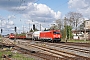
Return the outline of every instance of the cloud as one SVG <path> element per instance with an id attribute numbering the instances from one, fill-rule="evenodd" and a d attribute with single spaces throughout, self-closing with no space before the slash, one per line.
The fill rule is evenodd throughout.
<path id="1" fill-rule="evenodd" d="M 85 16 L 89 18 L 90 18 L 90 0 L 69 0 L 68 5 L 69 3 L 69 8 L 74 9 L 81 13 Z"/>
<path id="2" fill-rule="evenodd" d="M 0 7 L 6 9 L 4 8 L 8 8 L 8 9 L 12 7 L 20 6 L 28 3 L 29 2 L 35 2 L 37 0 L 0 0 Z"/>
<path id="3" fill-rule="evenodd" d="M 15 19 L 16 18 L 15 15 L 12 15 L 8 16 L 8 19 Z"/>
<path id="4" fill-rule="evenodd" d="M 27 14 L 23 14 L 23 16 L 31 20 L 33 20 L 33 21 L 35 25 L 37 21 L 38 25 L 41 24 L 42 25 L 41 28 L 42 30 L 48 27 L 50 27 L 48 26 L 54 22 L 52 21 L 58 20 L 56 19 L 60 19 L 61 15 L 61 12 L 60 11 L 56 12 L 46 5 L 44 4 L 30 3 L 28 3 L 27 7 L 30 11 L 29 10 Z M 39 26 L 38 28 L 40 28 Z M 31 8 L 30 9 L 30 7 L 31 7 Z"/>
<path id="5" fill-rule="evenodd" d="M 55 11 L 51 9 L 51 8 L 44 4 L 42 4 L 32 3 L 36 1 L 37 0 L 0 0 L 0 5 L 1 9 L 4 9 L 10 11 L 8 12 L 13 12 L 17 14 L 23 14 L 23 16 L 29 19 L 33 19 L 35 21 L 42 22 L 42 20 L 45 20 L 47 22 L 52 22 L 52 21 L 60 18 L 61 16 L 61 12 L 60 11 L 56 12 L 53 12 Z"/>
<path id="6" fill-rule="evenodd" d="M 26 18 L 31 19 L 36 21 L 43 22 L 45 19 L 45 21 L 50 23 L 51 22 L 54 20 L 59 19 L 61 16 L 61 12 L 60 11 L 56 12 L 53 11 L 55 10 L 53 10 L 46 5 L 44 4 L 31 3 L 27 3 L 29 4 L 25 7 L 27 8 L 26 11 L 27 9 L 27 14 L 23 14 Z"/>
<path id="7" fill-rule="evenodd" d="M 14 23 L 13 21 L 9 21 L 4 20 L 0 21 L 1 26 L 0 24 L 0 27 L 4 28 L 2 27 L 7 28 L 11 27 L 15 24 Z"/>
<path id="8" fill-rule="evenodd" d="M 3 20 L 5 20 L 4 17 L 3 18 L 0 14 L 0 21 Z"/>
<path id="9" fill-rule="evenodd" d="M 3 31 L 3 32 L 10 31 L 8 30 L 13 31 L 11 30 L 15 28 L 13 28 L 14 26 L 14 22 L 10 20 L 6 20 L 5 17 L 0 16 L 0 30 L 2 27 Z M 11 18 L 11 16 L 8 16 L 8 18 Z"/>
<path id="10" fill-rule="evenodd" d="M 8 12 L 12 12 L 16 14 L 17 15 L 9 15 L 8 18 L 10 20 L 14 19 L 18 21 L 15 21 L 20 24 L 19 22 L 20 22 L 18 18 L 20 18 L 23 20 L 27 20 L 24 22 L 28 22 L 26 21 L 31 20 L 32 22 L 32 20 L 34 21 L 30 24 L 36 24 L 34 23 L 42 24 L 42 29 L 44 29 L 44 27 L 48 27 L 49 24 L 53 23 L 53 21 L 54 21 L 61 18 L 61 12 L 59 11 L 56 12 L 46 5 L 44 4 L 38 4 L 34 2 L 38 0 L 0 0 L 0 9 L 7 10 Z M 11 21 L 7 24 L 9 25 L 5 25 L 8 26 L 5 28 L 9 28 L 8 29 L 13 27 L 12 24 L 16 23 L 12 21 Z M 19 17 L 18 14 L 22 16 Z M 21 29 L 19 27 L 21 26 L 19 26 L 18 29 Z"/>

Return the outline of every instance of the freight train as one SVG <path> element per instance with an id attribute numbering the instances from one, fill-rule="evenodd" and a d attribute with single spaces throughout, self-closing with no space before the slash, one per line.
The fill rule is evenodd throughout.
<path id="1" fill-rule="evenodd" d="M 60 42 L 61 41 L 61 37 L 60 30 L 52 30 L 48 31 L 37 31 L 32 34 L 32 39 L 35 40 L 48 41 L 55 42 L 53 41 Z"/>
<path id="2" fill-rule="evenodd" d="M 48 31 L 40 31 L 30 32 L 25 35 L 27 36 L 18 36 L 20 35 L 16 36 L 16 38 L 21 39 L 30 39 L 44 41 L 48 41 L 55 42 L 53 41 L 60 42 L 61 41 L 61 37 L 60 30 L 52 30 Z M 10 34 L 9 37 L 10 39 L 14 39 L 15 38 L 15 34 Z"/>

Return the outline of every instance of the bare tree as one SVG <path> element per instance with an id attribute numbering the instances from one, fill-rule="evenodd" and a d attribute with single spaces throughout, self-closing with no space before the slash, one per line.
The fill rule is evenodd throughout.
<path id="1" fill-rule="evenodd" d="M 80 23 L 80 18 L 84 17 L 83 16 L 81 13 L 73 12 L 69 12 L 66 16 L 70 25 L 71 26 L 77 27 L 76 28 L 77 31 L 78 24 Z"/>
<path id="2" fill-rule="evenodd" d="M 63 25 L 63 21 L 62 23 L 61 19 L 57 19 L 59 20 L 56 20 L 56 24 L 57 24 L 59 29 L 61 30 L 61 29 Z"/>
<path id="3" fill-rule="evenodd" d="M 52 27 L 51 25 L 50 30 L 58 30 L 58 26 L 54 24 L 52 24 Z"/>

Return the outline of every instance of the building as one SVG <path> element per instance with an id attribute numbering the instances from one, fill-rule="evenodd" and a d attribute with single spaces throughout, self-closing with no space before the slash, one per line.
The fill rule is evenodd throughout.
<path id="1" fill-rule="evenodd" d="M 85 25 L 84 28 L 86 29 L 90 29 L 90 20 L 86 20 L 85 22 L 84 20 Z"/>
<path id="2" fill-rule="evenodd" d="M 79 30 L 75 31 L 73 31 L 73 36 L 74 34 L 73 38 L 75 39 L 86 40 L 90 40 L 90 20 L 86 20 L 80 25 L 79 29 L 80 28 Z M 75 35 L 77 32 L 77 36 Z"/>
<path id="3" fill-rule="evenodd" d="M 85 22 L 84 20 L 84 38 L 88 40 L 90 40 L 90 20 L 86 20 Z"/>

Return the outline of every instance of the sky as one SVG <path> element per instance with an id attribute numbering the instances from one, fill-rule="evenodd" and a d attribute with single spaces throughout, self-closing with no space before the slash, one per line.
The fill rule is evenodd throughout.
<path id="1" fill-rule="evenodd" d="M 17 29 L 17 33 L 20 33 L 24 31 L 24 32 L 28 32 L 29 30 L 30 29 L 31 29 L 33 24 L 35 24 L 36 28 L 40 30 L 40 23 L 41 25 L 41 30 L 45 30 L 43 29 L 48 28 L 52 25 L 51 24 L 55 23 L 56 20 L 59 19 L 63 18 L 68 12 L 72 11 L 81 13 L 85 16 L 84 17 L 89 19 L 90 17 L 89 18 L 90 14 L 90 0 L 0 0 L 0 29 L 4 29 L 3 30 L 2 34 L 5 34 L 14 33 L 14 28 L 16 25 Z"/>

